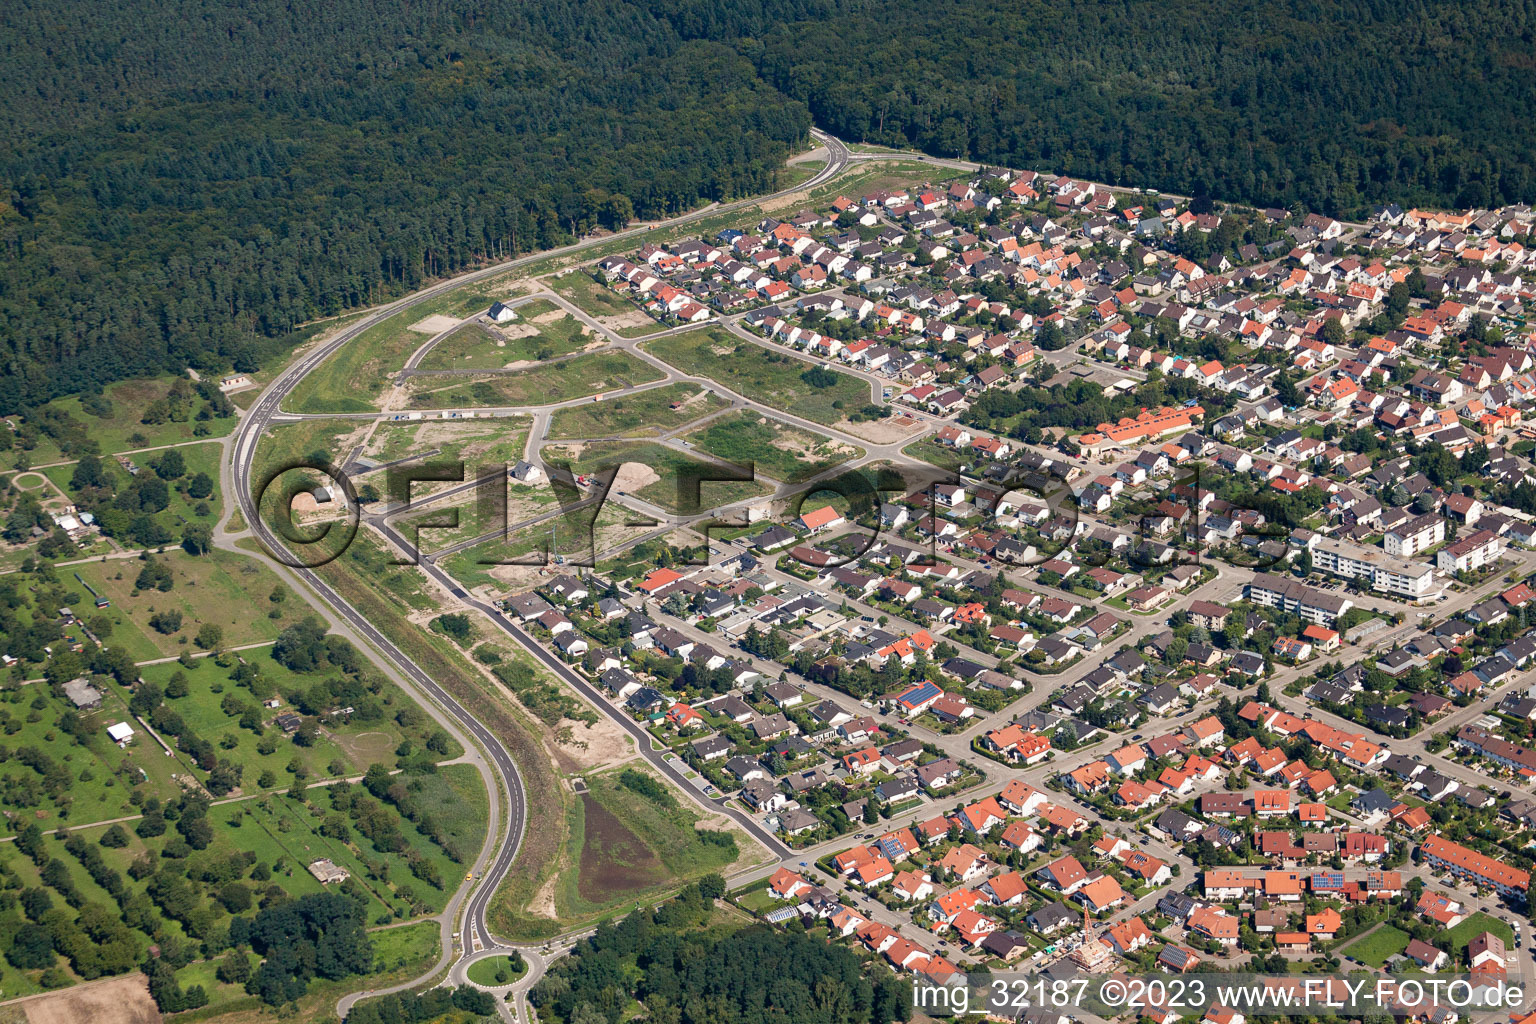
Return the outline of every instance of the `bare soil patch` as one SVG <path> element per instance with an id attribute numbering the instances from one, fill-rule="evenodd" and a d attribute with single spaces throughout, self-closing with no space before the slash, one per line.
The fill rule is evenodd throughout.
<path id="1" fill-rule="evenodd" d="M 653 325 L 659 330 L 661 326 L 650 316 L 638 309 L 630 312 L 594 317 L 600 324 L 613 330 L 621 330 L 626 328 Z"/>
<path id="2" fill-rule="evenodd" d="M 635 753 L 627 733 L 619 724 L 603 714 L 596 723 L 589 726 L 584 723 L 566 722 L 555 742 L 556 756 L 564 773 L 574 774 L 610 766 L 631 758 Z"/>
<path id="3" fill-rule="evenodd" d="M 28 1024 L 158 1024 L 164 1019 L 149 995 L 146 978 L 140 974 L 79 986 L 22 1002 Z"/>
<path id="4" fill-rule="evenodd" d="M 877 444 L 886 444 L 902 440 L 922 429 L 922 422 L 910 416 L 894 415 L 888 419 L 874 420 L 855 423 L 845 419 L 835 424 L 836 429 L 870 441 Z"/>
<path id="5" fill-rule="evenodd" d="M 667 873 L 665 867 L 645 843 L 617 817 L 589 794 L 581 797 L 584 813 L 584 839 L 581 853 L 577 893 L 584 900 L 601 906 L 624 898 L 627 893 L 646 889 L 663 881 Z"/>
<path id="6" fill-rule="evenodd" d="M 645 487 L 655 483 L 661 479 L 654 469 L 647 465 L 630 462 L 620 467 L 614 479 L 614 489 L 624 492 L 637 492 Z"/>
<path id="7" fill-rule="evenodd" d="M 430 335 L 435 335 L 456 327 L 461 321 L 457 319 L 443 315 L 432 315 L 410 325 L 409 330 L 419 333 Z"/>
<path id="8" fill-rule="evenodd" d="M 560 877 L 558 869 L 546 881 L 535 894 L 527 906 L 527 912 L 534 916 L 552 919 L 559 917 L 556 906 L 556 891 Z"/>

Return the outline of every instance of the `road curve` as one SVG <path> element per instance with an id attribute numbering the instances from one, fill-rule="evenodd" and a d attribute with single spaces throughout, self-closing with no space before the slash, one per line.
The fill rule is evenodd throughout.
<path id="1" fill-rule="evenodd" d="M 839 139 L 813 129 L 812 133 L 830 155 L 822 170 L 794 188 L 690 213 L 655 225 L 643 226 L 502 262 L 447 280 L 380 307 L 285 369 L 266 387 L 241 419 L 229 444 L 227 469 L 239 510 L 253 536 L 280 561 L 285 546 L 260 517 L 251 477 L 260 440 L 274 420 L 288 420 L 280 405 L 304 379 L 349 342 L 396 313 L 463 286 L 554 256 L 579 253 L 619 238 L 642 235 L 658 226 L 677 227 L 692 221 L 816 187 L 838 176 L 849 165 L 850 151 Z M 451 716 L 482 749 L 506 789 L 507 811 L 496 855 L 479 879 L 467 881 L 468 899 L 464 901 L 462 939 L 466 947 L 498 948 L 486 921 L 489 904 L 516 857 L 527 822 L 526 794 L 514 760 L 501 740 L 309 568 L 293 568 L 293 574 L 380 653 L 396 664 L 400 672 Z M 602 707 L 593 689 L 520 630 L 484 605 L 470 601 L 491 615 L 511 636 Z M 453 959 L 454 949 L 446 943 L 442 958 L 428 975 L 399 985 L 351 994 L 338 1001 L 337 1012 L 343 1018 L 358 999 L 413 987 L 433 978 Z M 784 845 L 758 825 L 728 811 L 772 851 Z M 693 789 L 674 766 L 658 757 L 654 763 L 689 793 Z M 649 753 L 649 737 L 632 722 L 625 722 L 643 750 Z M 469 601 L 463 589 L 450 581 L 450 590 Z M 462 886 L 449 907 L 465 895 Z"/>

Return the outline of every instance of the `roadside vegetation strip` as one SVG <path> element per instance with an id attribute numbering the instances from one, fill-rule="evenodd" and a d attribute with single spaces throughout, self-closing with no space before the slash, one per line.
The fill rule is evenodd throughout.
<path id="1" fill-rule="evenodd" d="M 383 596 L 372 574 L 364 574 L 342 558 L 316 571 L 338 594 L 385 635 L 504 743 L 517 767 L 525 795 L 526 826 L 515 860 L 492 904 L 492 928 L 501 932 L 502 907 L 522 908 L 531 901 L 556 855 L 565 824 L 565 797 L 556 778 L 549 755 L 538 738 L 536 729 L 507 698 L 495 692 L 492 684 L 466 662 L 448 639 L 435 636 L 406 618 L 405 607 Z M 413 570 L 397 567 L 394 572 L 415 574 Z"/>
<path id="2" fill-rule="evenodd" d="M 419 325 L 433 317 L 460 319 L 487 307 L 499 297 L 485 293 L 480 282 L 471 281 L 442 295 L 406 307 L 346 343 L 299 382 L 284 403 L 287 412 L 312 413 L 373 411 L 392 374 L 401 369 L 411 353 L 431 338 L 434 331 Z"/>
<path id="3" fill-rule="evenodd" d="M 715 380 L 735 393 L 776 409 L 792 411 L 795 415 L 824 424 L 834 424 L 870 402 L 870 385 L 860 378 L 826 368 L 789 353 L 766 348 L 715 326 L 642 343 L 645 350 L 686 374 Z"/>
<path id="4" fill-rule="evenodd" d="M 514 528 L 508 536 L 497 536 L 442 558 L 439 566 L 467 588 L 497 584 L 496 565 L 537 556 L 546 549 L 555 557 L 579 563 L 594 559 L 605 550 L 645 528 L 627 525 L 641 516 L 615 501 L 589 503 L 544 522 Z"/>

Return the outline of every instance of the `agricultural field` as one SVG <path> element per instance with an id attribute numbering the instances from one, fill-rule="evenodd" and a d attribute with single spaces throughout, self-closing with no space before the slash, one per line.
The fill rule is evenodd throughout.
<path id="1" fill-rule="evenodd" d="M 423 370 L 466 370 L 517 367 L 536 361 L 540 363 L 607 342 L 575 318 L 547 300 L 535 300 L 517 307 L 518 319 L 503 325 L 491 325 L 474 322 L 467 323 L 438 342 L 422 360 L 419 368 Z"/>
<path id="2" fill-rule="evenodd" d="M 401 369 L 412 353 L 432 337 L 461 320 L 489 307 L 499 297 L 482 292 L 479 285 L 471 284 L 405 310 L 372 327 L 343 346 L 297 386 L 286 402 L 288 411 L 309 413 L 373 411 L 392 374 Z"/>
<path id="3" fill-rule="evenodd" d="M 695 421 L 727 407 L 728 403 L 712 391 L 707 391 L 692 383 L 678 382 L 630 394 L 610 397 L 598 402 L 575 405 L 556 411 L 551 418 L 547 436 L 549 440 L 570 439 L 626 438 L 657 437 L 675 431 Z"/>
<path id="4" fill-rule="evenodd" d="M 89 623 L 103 617 L 111 626 L 103 642 L 125 647 L 135 661 L 177 657 L 183 652 L 274 641 L 283 627 L 299 619 L 306 608 L 295 598 L 278 603 L 268 600 L 274 592 L 287 592 L 274 575 L 258 561 L 216 548 L 198 557 L 176 549 L 146 560 L 111 560 L 75 565 L 59 571 L 63 581 L 81 596 L 74 606 Z M 94 609 L 86 585 L 112 603 L 108 608 Z M 196 639 L 207 626 L 219 630 L 215 642 L 200 645 Z M 171 586 L 162 591 L 167 573 Z M 215 638 L 211 632 L 203 635 L 205 641 Z"/>
<path id="5" fill-rule="evenodd" d="M 129 549 L 180 542 L 188 526 L 198 523 L 211 528 L 221 515 L 223 504 L 218 484 L 223 447 L 216 443 L 184 445 L 124 457 L 133 470 L 118 462 L 119 457 L 91 458 L 50 467 L 43 471 L 54 486 L 67 495 L 72 503 L 95 514 L 102 531 Z"/>
<path id="6" fill-rule="evenodd" d="M 699 479 L 727 471 L 729 467 L 717 467 L 677 449 L 656 443 L 596 442 L 545 447 L 546 462 L 569 461 L 576 474 L 592 474 L 607 468 L 623 465 L 612 485 L 612 495 L 632 494 L 669 512 L 693 514 L 745 499 L 770 493 L 772 489 L 762 481 Z M 698 480 L 698 508 L 684 507 L 693 503 L 690 480 Z"/>
<path id="7" fill-rule="evenodd" d="M 862 449 L 764 416 L 754 411 L 742 410 L 717 418 L 685 438 L 702 451 L 735 464 L 755 463 L 758 473 L 779 481 L 792 483 L 802 481 L 864 454 Z"/>
<path id="8" fill-rule="evenodd" d="M 648 342 L 645 349 L 688 375 L 708 377 L 734 392 L 778 409 L 793 410 L 796 415 L 823 424 L 833 424 L 871 402 L 870 385 L 859 379 L 734 336 L 719 328 L 707 328 Z"/>
<path id="9" fill-rule="evenodd" d="M 644 384 L 660 379 L 660 372 L 625 351 L 607 351 L 587 354 L 533 368 L 445 385 L 440 378 L 420 377 L 412 379 L 411 407 L 417 409 L 525 407 L 552 404 Z"/>

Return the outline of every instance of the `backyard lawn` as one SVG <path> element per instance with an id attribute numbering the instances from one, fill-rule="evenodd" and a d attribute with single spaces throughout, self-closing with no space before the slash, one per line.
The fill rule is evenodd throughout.
<path id="1" fill-rule="evenodd" d="M 1405 932 L 1389 924 L 1383 924 L 1364 936 L 1343 947 L 1341 952 L 1369 965 L 1380 967 L 1384 965 L 1389 958 L 1403 952 L 1410 940 L 1410 936 Z"/>

